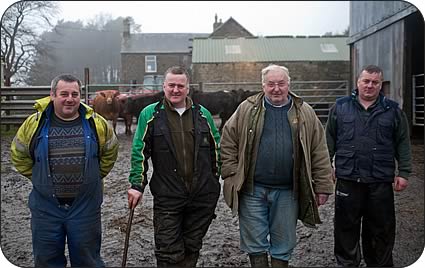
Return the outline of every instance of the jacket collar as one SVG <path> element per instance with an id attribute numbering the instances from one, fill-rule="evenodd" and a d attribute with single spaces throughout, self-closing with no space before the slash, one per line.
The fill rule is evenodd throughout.
<path id="1" fill-rule="evenodd" d="M 381 90 L 377 98 L 372 106 L 379 105 L 381 105 L 384 109 L 388 109 L 389 108 L 388 104 L 387 106 L 388 98 L 384 95 L 382 90 Z M 360 104 L 359 99 L 358 90 L 356 87 L 351 93 L 351 98 L 355 101 Z"/>

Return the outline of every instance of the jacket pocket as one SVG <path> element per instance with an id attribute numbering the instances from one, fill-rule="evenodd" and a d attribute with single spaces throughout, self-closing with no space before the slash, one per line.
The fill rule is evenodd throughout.
<path id="1" fill-rule="evenodd" d="M 374 154 L 373 155 L 373 167 L 372 174 L 374 177 L 381 178 L 388 178 L 393 179 L 395 175 L 394 170 L 395 172 L 395 162 L 393 156 L 390 154 L 386 154 L 376 153 Z"/>
<path id="2" fill-rule="evenodd" d="M 342 135 L 342 139 L 345 140 L 352 140 L 354 136 L 355 124 L 355 120 L 354 116 L 345 116 L 342 120 L 342 131 L 343 129 Z"/>
<path id="3" fill-rule="evenodd" d="M 209 149 L 210 147 L 210 136 L 211 138 L 210 132 L 208 126 L 206 126 L 202 124 L 200 127 L 199 132 L 198 132 L 200 136 L 200 148 L 203 149 Z"/>
<path id="4" fill-rule="evenodd" d="M 355 152 L 353 151 L 348 151 L 342 150 L 344 151 L 337 151 L 335 155 L 336 176 L 342 176 L 351 175 L 353 171 L 355 163 L 354 158 Z"/>
<path id="5" fill-rule="evenodd" d="M 164 153 L 169 153 L 170 151 L 169 147 L 167 143 L 164 135 L 160 132 L 154 131 L 153 136 L 153 142 L 152 147 L 153 151 L 158 152 Z"/>
<path id="6" fill-rule="evenodd" d="M 393 129 L 393 123 L 389 120 L 383 119 L 379 119 L 378 122 L 378 127 L 376 131 L 377 137 L 377 142 L 380 144 L 388 144 L 392 143 Z"/>

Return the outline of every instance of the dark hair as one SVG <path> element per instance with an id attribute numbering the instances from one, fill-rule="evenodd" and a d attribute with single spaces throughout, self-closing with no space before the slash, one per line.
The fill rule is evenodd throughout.
<path id="1" fill-rule="evenodd" d="M 189 80 L 190 78 L 188 73 L 184 67 L 180 66 L 173 66 L 169 68 L 168 68 L 165 73 L 164 76 L 165 79 L 167 75 L 171 73 L 172 74 L 178 75 L 182 75 L 182 74 L 186 76 L 187 80 L 187 84 L 189 84 Z"/>
<path id="2" fill-rule="evenodd" d="M 369 65 L 365 67 L 360 71 L 360 75 L 363 71 L 365 71 L 370 74 L 375 73 L 376 73 L 380 74 L 383 79 L 383 70 L 379 67 L 375 65 Z"/>
<path id="3" fill-rule="evenodd" d="M 63 81 L 71 83 L 73 82 L 77 82 L 78 83 L 80 94 L 81 92 L 81 81 L 73 75 L 69 74 L 62 74 L 57 76 L 52 80 L 51 85 L 51 91 L 56 95 L 57 86 L 59 82 L 59 81 Z"/>

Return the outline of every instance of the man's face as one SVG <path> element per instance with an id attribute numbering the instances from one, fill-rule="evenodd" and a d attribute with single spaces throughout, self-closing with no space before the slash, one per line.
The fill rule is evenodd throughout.
<path id="1" fill-rule="evenodd" d="M 362 71 L 357 81 L 357 86 L 359 94 L 359 98 L 365 101 L 372 101 L 376 100 L 380 92 L 382 85 L 382 75 L 379 73 L 369 73 L 366 71 Z"/>
<path id="2" fill-rule="evenodd" d="M 175 108 L 184 108 L 186 104 L 185 100 L 189 92 L 187 76 L 183 74 L 176 74 L 168 73 L 165 79 L 163 86 L 165 96 L 171 103 Z"/>
<path id="3" fill-rule="evenodd" d="M 270 100 L 273 105 L 282 105 L 286 103 L 288 99 L 288 95 L 289 87 L 288 78 L 285 74 L 283 70 L 270 70 L 265 76 L 263 87 L 263 91 L 265 92 L 265 96 Z"/>
<path id="4" fill-rule="evenodd" d="M 78 110 L 80 103 L 80 92 L 79 87 L 77 82 L 67 82 L 60 80 L 57 85 L 56 93 L 50 92 L 50 97 L 53 102 L 54 106 L 54 110 L 57 117 L 64 120 L 70 120 L 74 119 L 78 117 Z"/>

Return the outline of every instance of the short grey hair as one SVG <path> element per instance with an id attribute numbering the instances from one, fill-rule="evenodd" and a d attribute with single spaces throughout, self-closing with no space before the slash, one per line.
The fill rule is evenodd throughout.
<path id="1" fill-rule="evenodd" d="M 288 79 L 288 84 L 290 84 L 290 79 L 291 81 L 289 74 L 289 70 L 285 66 L 275 65 L 277 64 L 272 64 L 262 69 L 261 73 L 262 77 L 262 82 L 263 86 L 265 83 L 265 76 L 272 70 L 282 70 Z"/>
<path id="2" fill-rule="evenodd" d="M 62 74 L 57 76 L 52 80 L 51 85 L 51 90 L 56 96 L 57 86 L 59 82 L 59 81 L 63 81 L 71 83 L 73 82 L 77 82 L 78 83 L 80 94 L 81 92 L 81 87 L 82 85 L 80 80 L 73 75 L 71 74 Z"/>

